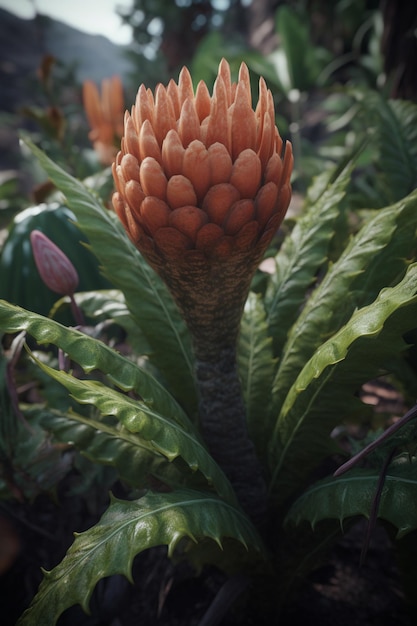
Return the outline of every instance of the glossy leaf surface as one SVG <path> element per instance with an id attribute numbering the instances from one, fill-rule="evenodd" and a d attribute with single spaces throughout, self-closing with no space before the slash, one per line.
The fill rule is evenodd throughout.
<path id="1" fill-rule="evenodd" d="M 275 258 L 275 272 L 271 275 L 265 298 L 265 307 L 267 311 L 269 331 L 273 339 L 274 354 L 279 356 L 284 345 L 289 331 L 296 319 L 300 309 L 305 300 L 307 291 L 315 282 L 318 270 L 326 263 L 330 242 L 334 234 L 335 224 L 339 211 L 339 206 L 344 196 L 351 172 L 351 168 L 347 167 L 313 204 L 308 206 L 305 213 L 299 218 L 293 230 L 286 238 Z"/>
<path id="2" fill-rule="evenodd" d="M 279 409 L 282 405 L 290 387 L 307 360 L 311 357 L 315 350 L 347 321 L 356 308 L 369 304 L 376 296 L 379 290 L 395 281 L 405 270 L 408 256 L 412 254 L 416 246 L 415 232 L 417 225 L 417 193 L 413 193 L 409 197 L 395 205 L 379 211 L 373 216 L 351 240 L 339 259 L 331 266 L 320 284 L 309 298 L 291 330 L 280 361 L 273 388 L 274 406 Z"/>
<path id="3" fill-rule="evenodd" d="M 346 325 L 319 347 L 315 353 L 305 365 L 289 391 L 271 437 L 270 460 L 273 474 L 272 489 L 282 499 L 302 487 L 304 480 L 320 461 L 326 457 L 334 447 L 330 435 L 331 430 L 342 421 L 344 417 L 362 405 L 353 395 L 365 381 L 381 373 L 384 363 L 406 347 L 401 334 L 414 327 L 417 314 L 417 263 L 410 266 L 403 280 L 394 287 L 382 290 L 375 302 L 356 311 Z"/>
<path id="4" fill-rule="evenodd" d="M 123 292 L 129 309 L 148 341 L 152 349 L 151 356 L 154 363 L 161 371 L 191 414 L 196 410 L 196 398 L 191 341 L 184 323 L 166 287 L 129 240 L 115 214 L 105 209 L 99 200 L 79 181 L 68 174 L 51 160 L 27 139 L 27 144 L 58 189 L 65 195 L 68 205 L 77 217 L 79 227 L 88 238 L 92 250 L 102 266 L 103 272 L 112 284 Z"/>
<path id="5" fill-rule="evenodd" d="M 184 430 L 180 425 L 151 409 L 142 403 L 118 392 L 95 381 L 78 379 L 63 371 L 58 371 L 38 361 L 38 366 L 51 377 L 63 385 L 78 403 L 95 406 L 103 416 L 115 416 L 126 429 L 132 433 L 136 433 L 143 440 L 149 444 L 149 449 L 163 456 L 171 462 L 180 456 L 193 472 L 200 470 L 207 480 L 209 484 L 213 486 L 221 496 L 234 503 L 236 502 L 235 496 L 229 482 L 222 471 L 196 436 Z"/>
<path id="6" fill-rule="evenodd" d="M 298 524 L 302 521 L 308 520 L 314 529 L 316 523 L 324 519 L 334 518 L 342 521 L 355 516 L 362 516 L 369 518 L 379 479 L 379 472 L 374 469 L 355 469 L 338 478 L 330 478 L 316 483 L 297 499 L 288 513 L 287 522 Z M 392 524 L 397 530 L 397 537 L 401 537 L 417 528 L 417 463 L 415 457 L 411 463 L 407 458 L 403 458 L 401 463 L 390 467 L 385 478 L 378 510 L 378 517 Z"/>
<path id="7" fill-rule="evenodd" d="M 167 545 L 168 555 L 172 556 L 178 543 L 185 538 L 195 543 L 204 538 L 210 539 L 220 545 L 225 537 L 233 538 L 245 546 L 262 551 L 262 545 L 249 520 L 235 508 L 213 496 L 189 490 L 179 490 L 171 493 L 161 494 L 149 492 L 139 500 L 127 502 L 113 499 L 108 510 L 94 527 L 78 535 L 62 562 L 50 572 L 45 573 L 45 577 L 32 604 L 19 620 L 18 626 L 31 626 L 38 624 L 53 626 L 61 613 L 72 605 L 79 604 L 88 612 L 90 597 L 98 581 L 107 576 L 122 574 L 130 580 L 133 560 L 141 551 L 159 545 Z"/>
<path id="8" fill-rule="evenodd" d="M 174 399 L 159 382 L 145 370 L 113 350 L 104 343 L 85 334 L 75 329 L 68 328 L 50 319 L 10 304 L 4 301 L 0 301 L 0 329 L 6 333 L 13 333 L 25 331 L 34 338 L 40 344 L 52 344 L 58 347 L 74 361 L 78 363 L 86 373 L 98 370 L 107 376 L 109 381 L 124 391 L 134 391 L 148 407 L 153 407 L 188 428 L 193 429 L 185 413 Z"/>
<path id="9" fill-rule="evenodd" d="M 149 485 L 149 480 L 154 477 L 170 485 L 180 484 L 182 477 L 180 473 L 164 456 L 157 453 L 151 445 L 134 433 L 129 432 L 126 428 L 121 428 L 116 420 L 112 421 L 83 416 L 72 411 L 64 415 L 44 410 L 40 417 L 42 426 L 57 439 L 62 442 L 70 443 L 86 457 L 92 461 L 99 464 L 114 467 L 121 479 L 133 487 L 140 488 Z"/>

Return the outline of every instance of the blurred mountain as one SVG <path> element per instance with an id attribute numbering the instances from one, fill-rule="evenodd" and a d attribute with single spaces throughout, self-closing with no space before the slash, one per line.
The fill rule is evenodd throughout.
<path id="1" fill-rule="evenodd" d="M 105 37 L 84 33 L 65 24 L 40 14 L 30 20 L 22 19 L 0 8 L 0 111 L 15 112 L 31 100 L 31 88 L 36 79 L 36 73 L 44 56 L 50 54 L 64 65 L 73 69 L 76 82 L 81 83 L 86 77 L 98 82 L 116 73 L 123 77 L 132 70 L 130 62 L 125 55 L 127 47 L 116 45 Z"/>

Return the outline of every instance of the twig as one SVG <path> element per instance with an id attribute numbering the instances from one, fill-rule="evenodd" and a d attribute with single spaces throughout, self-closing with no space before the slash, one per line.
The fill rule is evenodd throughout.
<path id="1" fill-rule="evenodd" d="M 15 519 L 21 524 L 51 541 L 56 542 L 58 541 L 58 538 L 53 534 L 46 531 L 41 527 L 29 521 L 18 514 L 14 511 L 12 507 L 7 506 L 4 502 L 0 502 L 0 508 L 6 511 L 8 515 L 12 516 Z"/>
<path id="2" fill-rule="evenodd" d="M 417 403 L 399 420 L 388 428 L 381 435 L 362 450 L 342 465 L 334 472 L 334 476 L 337 477 L 345 473 L 367 456 L 401 428 L 417 416 Z"/>
<path id="3" fill-rule="evenodd" d="M 199 622 L 198 626 L 215 626 L 219 624 L 235 601 L 249 585 L 249 579 L 247 576 L 240 574 L 229 578 L 220 589 L 200 622 Z"/>
<path id="4" fill-rule="evenodd" d="M 375 528 L 377 519 L 380 502 L 388 468 L 393 458 L 397 448 L 393 448 L 385 461 L 378 479 L 375 496 L 372 503 L 364 541 L 361 552 L 360 561 L 360 566 L 362 566 L 369 548 L 372 533 Z"/>
<path id="5" fill-rule="evenodd" d="M 13 339 L 11 347 L 11 357 L 6 366 L 6 383 L 13 411 L 16 416 L 29 431 L 33 434 L 34 431 L 27 421 L 19 406 L 19 400 L 14 377 L 14 371 L 22 350 L 26 337 L 26 331 L 22 331 Z"/>

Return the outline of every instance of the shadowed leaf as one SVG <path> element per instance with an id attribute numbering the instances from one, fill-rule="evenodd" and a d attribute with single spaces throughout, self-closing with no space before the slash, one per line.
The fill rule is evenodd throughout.
<path id="1" fill-rule="evenodd" d="M 113 499 L 109 508 L 97 525 L 78 535 L 62 562 L 50 572 L 45 572 L 45 577 L 31 605 L 18 622 L 18 626 L 31 626 L 38 624 L 44 626 L 53 626 L 62 612 L 71 606 L 79 603 L 87 613 L 90 597 L 99 579 L 119 573 L 132 580 L 131 570 L 134 557 L 146 549 L 159 545 L 168 545 L 168 555 L 172 556 L 178 543 L 185 538 L 194 543 L 206 537 L 221 545 L 224 538 L 232 538 L 249 548 L 262 551 L 262 545 L 250 522 L 241 512 L 213 496 L 188 490 L 179 490 L 168 494 L 147 493 L 142 499 L 129 502 Z"/>

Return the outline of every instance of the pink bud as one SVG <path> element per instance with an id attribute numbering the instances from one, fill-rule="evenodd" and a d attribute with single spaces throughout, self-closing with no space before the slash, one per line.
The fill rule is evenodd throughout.
<path id="1" fill-rule="evenodd" d="M 48 237 L 38 230 L 33 230 L 30 235 L 31 244 L 36 265 L 40 275 L 43 281 L 49 289 L 61 295 L 73 295 L 78 285 L 79 279 L 76 269 L 68 258 Z"/>

